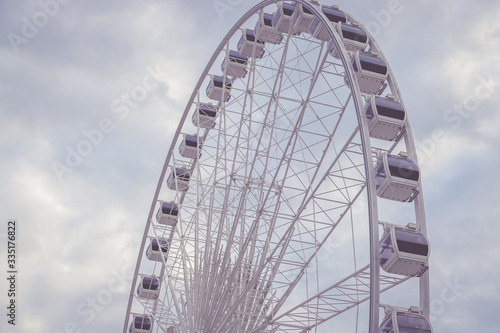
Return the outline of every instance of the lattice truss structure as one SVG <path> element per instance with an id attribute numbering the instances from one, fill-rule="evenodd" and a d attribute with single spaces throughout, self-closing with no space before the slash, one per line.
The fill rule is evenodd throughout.
<path id="1" fill-rule="evenodd" d="M 255 48 L 247 63 L 244 75 L 231 75 L 230 68 L 219 65 L 228 61 L 240 38 L 240 33 L 229 34 L 194 93 L 172 145 L 149 218 L 134 283 L 140 285 L 142 276 L 155 277 L 159 282 L 158 295 L 149 299 L 133 292 L 130 313 L 154 317 L 154 330 L 166 332 L 313 332 L 319 325 L 370 300 L 370 278 L 366 164 L 373 166 L 384 156 L 404 147 L 407 136 L 403 129 L 395 141 L 372 140 L 369 160 L 363 153 L 363 144 L 351 86 L 346 83 L 346 68 L 339 58 L 332 56 L 331 44 L 308 33 L 300 33 L 291 26 L 278 43 L 265 43 L 263 55 Z M 176 223 L 162 225 L 155 216 L 165 202 L 173 202 L 179 209 Z M 201 120 L 195 111 L 210 101 L 217 112 L 213 126 L 196 126 Z M 383 272 L 379 280 L 380 293 L 390 289 L 411 277 Z M 213 80 L 215 74 L 225 79 L 219 101 L 210 100 L 205 89 Z M 146 249 L 153 240 L 166 246 L 160 260 L 147 260 Z M 182 169 L 190 176 L 186 188 L 173 181 L 173 186 L 166 186 L 175 169 Z M 193 156 L 185 157 L 181 152 L 186 135 L 199 138 Z M 398 94 L 390 82 L 381 87 L 380 92 Z M 263 9 L 247 21 L 248 28 L 265 14 Z M 362 94 L 364 102 L 368 103 L 373 94 Z M 367 50 L 377 47 L 369 43 Z"/>

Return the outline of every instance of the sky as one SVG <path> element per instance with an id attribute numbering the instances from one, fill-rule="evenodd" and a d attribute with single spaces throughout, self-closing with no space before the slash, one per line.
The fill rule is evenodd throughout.
<path id="1" fill-rule="evenodd" d="M 1 274 L 0 295 L 2 332 L 118 332 L 122 329 L 132 276 L 145 221 L 163 163 L 183 111 L 199 76 L 216 47 L 236 21 L 257 2 L 237 0 L 182 1 L 160 0 L 132 1 L 39 0 L 41 1 L 0 1 L 0 212 Z M 431 319 L 435 332 L 477 331 L 486 333 L 498 331 L 500 306 L 500 239 L 499 206 L 500 121 L 500 1 L 430 0 L 338 1 L 338 5 L 365 25 L 380 45 L 397 79 L 407 108 L 418 150 L 431 251 Z M 16 326 L 8 325 L 7 223 L 16 219 Z M 137 103 L 130 101 L 130 95 L 139 93 Z"/>

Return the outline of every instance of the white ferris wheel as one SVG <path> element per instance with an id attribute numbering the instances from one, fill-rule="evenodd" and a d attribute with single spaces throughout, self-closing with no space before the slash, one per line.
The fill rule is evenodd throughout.
<path id="1" fill-rule="evenodd" d="M 178 333 L 255 332 L 353 332 L 430 333 L 428 260 L 430 248 L 427 238 L 420 175 L 409 121 L 402 97 L 388 63 L 377 43 L 362 25 L 342 9 L 305 0 L 287 1 L 265 0 L 254 7 L 237 22 L 214 52 L 192 93 L 169 150 L 147 220 L 133 280 L 123 333 L 174 332 Z M 398 292 L 403 285 L 409 285 L 412 292 Z"/>

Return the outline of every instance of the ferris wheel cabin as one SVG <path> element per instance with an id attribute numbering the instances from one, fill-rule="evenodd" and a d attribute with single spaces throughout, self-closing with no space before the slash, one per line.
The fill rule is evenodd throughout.
<path id="1" fill-rule="evenodd" d="M 228 102 L 231 96 L 230 93 L 232 84 L 229 78 L 216 75 L 211 75 L 209 83 L 206 90 L 207 97 L 213 100 L 219 101 L 223 101 Z"/>
<path id="2" fill-rule="evenodd" d="M 152 332 L 152 322 L 150 317 L 146 315 L 133 315 L 133 319 L 131 324 L 129 327 L 129 333 L 148 333 Z"/>
<path id="3" fill-rule="evenodd" d="M 238 43 L 237 48 L 238 52 L 243 55 L 248 57 L 252 57 L 261 58 L 264 53 L 265 42 L 257 38 L 254 30 L 248 29 L 242 29 L 242 35 Z"/>
<path id="4" fill-rule="evenodd" d="M 173 190 L 186 191 L 188 190 L 189 181 L 191 176 L 189 172 L 181 168 L 173 168 L 173 169 L 169 176 L 167 180 L 167 186 L 171 189 Z"/>
<path id="5" fill-rule="evenodd" d="M 393 310 L 389 312 L 383 320 L 378 332 L 381 333 L 433 333 L 433 330 L 428 320 L 422 315 L 418 312 L 403 311 L 397 310 Z"/>
<path id="6" fill-rule="evenodd" d="M 143 276 L 138 286 L 137 290 L 137 294 L 140 298 L 149 299 L 154 299 L 158 298 L 159 294 L 159 290 L 160 284 L 158 279 L 154 276 L 148 277 L 150 276 Z"/>
<path id="7" fill-rule="evenodd" d="M 386 272 L 396 274 L 415 277 L 419 277 L 427 271 L 428 267 L 428 260 L 430 253 L 430 247 L 427 239 L 415 226 L 404 228 L 392 225 L 384 234 L 381 239 L 379 244 L 380 248 L 380 265 Z"/>
<path id="8" fill-rule="evenodd" d="M 314 14 L 308 9 L 299 4 L 297 4 L 294 8 L 294 13 L 292 17 L 292 21 L 293 29 L 297 31 L 304 32 L 309 32 L 309 27 L 314 18 Z"/>
<path id="9" fill-rule="evenodd" d="M 274 14 L 263 13 L 256 24 L 255 29 L 255 33 L 258 39 L 265 42 L 273 44 L 278 44 L 282 42 L 283 36 L 272 24 L 274 18 Z"/>
<path id="10" fill-rule="evenodd" d="M 365 106 L 365 114 L 367 119 L 370 135 L 371 137 L 388 141 L 392 141 L 396 139 L 402 131 L 405 124 L 406 116 L 406 112 L 403 106 L 390 95 L 386 98 L 373 95 L 368 101 Z"/>
<path id="11" fill-rule="evenodd" d="M 352 65 L 356 75 L 361 93 L 374 94 L 378 93 L 387 78 L 388 72 L 388 67 L 384 60 L 375 55 L 368 54 L 366 53 L 356 52 L 352 60 Z M 349 86 L 349 83 L 347 79 L 346 81 Z"/>
<path id="12" fill-rule="evenodd" d="M 331 38 L 326 27 L 321 23 L 319 17 L 314 17 L 314 18 L 310 25 L 309 30 L 312 36 L 320 40 L 329 42 Z M 336 7 L 321 6 L 322 11 L 331 23 L 332 25 L 340 22 L 345 23 L 347 22 L 347 18 L 345 14 Z"/>
<path id="13" fill-rule="evenodd" d="M 168 251 L 168 247 L 169 249 L 168 243 L 165 239 L 159 238 L 160 239 L 155 238 L 151 238 L 150 241 L 149 245 L 146 251 L 146 255 L 149 260 L 153 261 L 162 262 L 167 259 Z"/>
<path id="14" fill-rule="evenodd" d="M 193 124 L 201 128 L 211 128 L 215 127 L 216 122 L 214 121 L 217 116 L 217 108 L 213 105 L 209 103 L 208 104 L 204 103 L 199 103 L 196 108 L 193 114 L 192 119 Z"/>
<path id="15" fill-rule="evenodd" d="M 274 15 L 272 25 L 276 30 L 282 33 L 288 33 L 290 29 L 291 21 L 294 11 L 294 5 L 283 2 L 277 2 L 277 10 Z M 292 35 L 294 32 L 292 30 Z"/>
<path id="16" fill-rule="evenodd" d="M 420 171 L 417 165 L 412 161 L 402 154 L 398 156 L 384 154 L 375 167 L 376 187 L 377 195 L 382 198 L 403 202 L 408 202 L 413 200 L 418 193 L 417 188 L 419 186 L 420 176 Z"/>
<path id="17" fill-rule="evenodd" d="M 368 37 L 366 31 L 360 27 L 355 25 L 351 25 L 341 22 L 340 22 L 335 25 L 337 31 L 342 39 L 343 44 L 348 52 L 354 52 L 358 51 L 363 52 L 366 48 L 368 44 Z M 339 59 L 339 53 L 332 41 L 330 41 L 329 48 L 330 54 L 334 57 Z"/>
<path id="18" fill-rule="evenodd" d="M 156 218 L 158 223 L 165 225 L 174 226 L 177 224 L 179 212 L 179 208 L 178 205 L 172 202 L 162 202 L 157 212 Z"/>
<path id="19" fill-rule="evenodd" d="M 179 147 L 179 152 L 181 156 L 188 158 L 194 159 L 195 158 L 199 158 L 202 147 L 202 138 L 198 138 L 198 136 L 196 135 L 191 135 L 185 134 L 182 141 L 180 146 Z"/>
<path id="20" fill-rule="evenodd" d="M 231 50 L 228 55 L 224 60 L 221 66 L 221 70 L 227 74 L 227 75 L 240 78 L 244 77 L 247 73 L 248 57 L 241 54 L 236 51 Z"/>

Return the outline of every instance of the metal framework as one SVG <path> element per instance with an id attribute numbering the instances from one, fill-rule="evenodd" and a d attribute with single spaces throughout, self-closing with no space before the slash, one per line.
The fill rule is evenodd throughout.
<path id="1" fill-rule="evenodd" d="M 123 333 L 128 331 L 133 314 L 150 316 L 153 320 L 153 330 L 165 332 L 317 332 L 334 318 L 349 311 L 357 312 L 353 330 L 358 331 L 358 322 L 371 333 L 378 332 L 379 320 L 380 294 L 406 281 L 408 277 L 379 273 L 379 208 L 375 188 L 374 164 L 382 153 L 390 153 L 402 148 L 416 162 L 415 148 L 408 120 L 401 136 L 394 143 L 370 139 L 367 122 L 362 110 L 367 96 L 360 92 L 350 56 L 339 36 L 317 3 L 301 0 L 288 2 L 308 9 L 326 27 L 332 42 L 338 51 L 338 59 L 329 55 L 328 44 L 306 33 L 295 34 L 292 26 L 279 44 L 266 44 L 263 57 L 249 57 L 246 77 L 236 79 L 221 71 L 220 65 L 236 47 L 242 27 L 251 28 L 264 12 L 272 12 L 279 1 L 266 0 L 258 4 L 238 21 L 217 48 L 196 85 L 182 117 L 166 159 L 148 217 L 134 275 Z M 214 102 L 218 109 L 215 128 L 201 128 L 188 121 L 199 103 L 209 102 L 204 90 L 211 74 L 231 78 L 231 99 Z M 156 299 L 143 299 L 135 291 L 140 277 L 154 275 L 160 279 L 160 296 Z M 159 224 L 154 217 L 162 202 L 174 201 L 180 208 L 178 225 Z M 184 135 L 193 133 L 204 142 L 197 158 L 184 158 L 177 152 Z M 145 250 L 152 238 L 168 240 L 168 253 L 161 262 L 147 260 Z M 173 190 L 167 187 L 166 180 L 172 168 L 182 168 L 190 173 L 189 188 Z M 426 233 L 422 191 L 421 186 L 413 203 L 404 203 L 414 209 L 414 218 L 422 233 Z M 420 279 L 419 305 L 424 315 L 429 317 L 429 289 L 427 272 Z M 389 67 L 387 83 L 380 92 L 391 93 L 402 104 L 402 97 Z M 368 49 L 385 59 L 374 39 L 369 37 Z M 368 320 L 359 317 L 360 307 L 367 303 Z M 369 263 L 358 269 L 358 261 Z M 358 22 L 352 17 L 347 15 L 349 22 Z"/>

